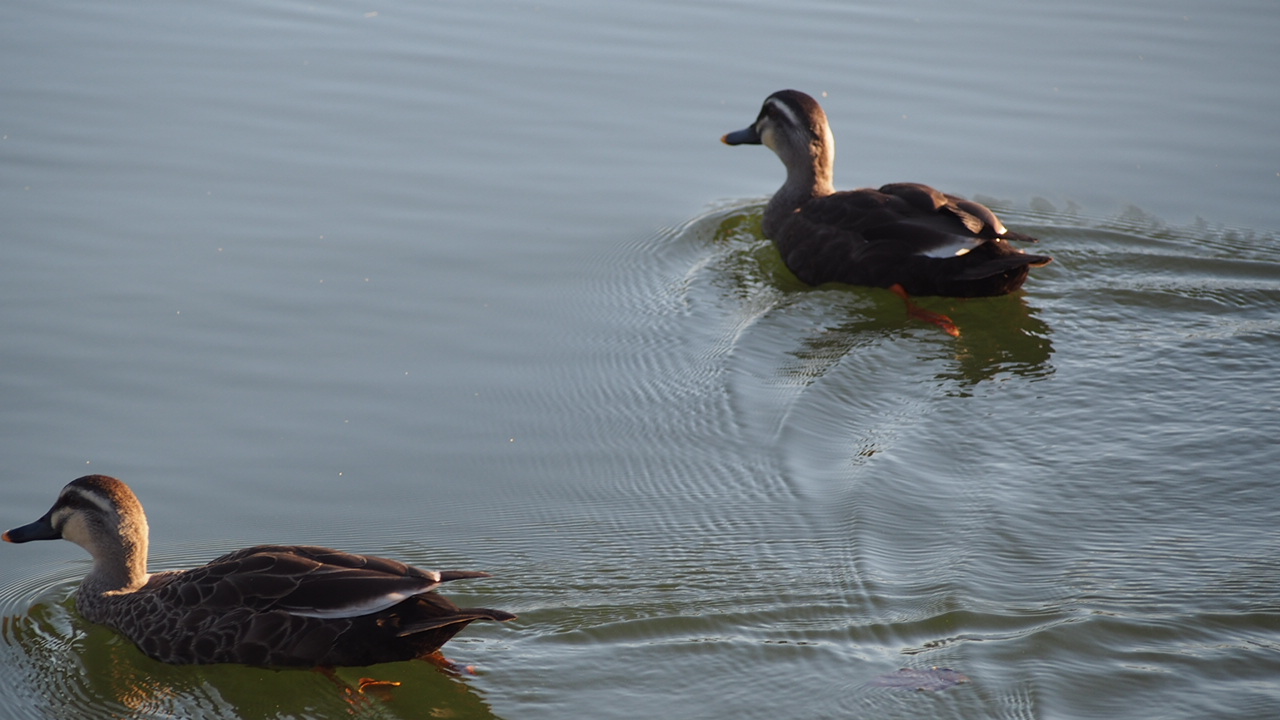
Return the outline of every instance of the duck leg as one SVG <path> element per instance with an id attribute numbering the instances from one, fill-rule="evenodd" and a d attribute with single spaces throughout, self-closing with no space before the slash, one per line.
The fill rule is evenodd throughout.
<path id="1" fill-rule="evenodd" d="M 477 668 L 473 665 L 463 665 L 448 659 L 439 649 L 420 658 L 421 659 L 436 666 L 445 671 L 458 675 L 478 675 Z"/>
<path id="2" fill-rule="evenodd" d="M 362 694 L 371 688 L 376 688 L 383 689 L 401 686 L 401 682 L 397 681 L 381 680 L 375 678 L 365 677 L 361 677 L 358 682 L 357 689 Z"/>
<path id="3" fill-rule="evenodd" d="M 912 302 L 910 296 L 901 284 L 894 283 L 889 289 L 904 300 L 908 315 L 912 317 L 937 326 L 953 337 L 959 337 L 961 331 L 948 316 L 921 308 Z"/>
<path id="4" fill-rule="evenodd" d="M 322 675 L 339 688 L 343 700 L 351 709 L 352 713 L 361 713 L 366 711 L 376 702 L 388 702 L 392 697 L 391 688 L 398 687 L 401 683 L 397 681 L 385 681 L 364 677 L 360 678 L 354 686 L 338 675 L 335 668 L 328 666 L 319 666 L 313 669 Z"/>

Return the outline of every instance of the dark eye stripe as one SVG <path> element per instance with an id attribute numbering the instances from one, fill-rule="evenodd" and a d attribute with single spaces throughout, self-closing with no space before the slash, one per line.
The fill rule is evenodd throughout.
<path id="1" fill-rule="evenodd" d="M 94 513 L 109 513 L 113 509 L 112 505 L 108 500 L 92 494 L 85 493 L 74 488 L 62 494 L 55 507 Z"/>
<path id="2" fill-rule="evenodd" d="M 779 123 L 792 126 L 803 126 L 800 120 L 800 117 L 794 109 L 780 100 L 775 98 L 767 100 L 762 111 L 762 115 L 767 115 Z"/>
<path id="3" fill-rule="evenodd" d="M 61 500 L 59 504 L 63 507 L 82 509 L 97 508 L 97 504 L 77 492 L 73 492 L 65 495 Z"/>

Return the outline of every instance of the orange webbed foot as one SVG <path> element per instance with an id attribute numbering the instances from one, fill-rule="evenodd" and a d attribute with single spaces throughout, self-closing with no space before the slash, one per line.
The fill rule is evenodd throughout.
<path id="1" fill-rule="evenodd" d="M 340 688 L 344 700 L 354 712 L 367 710 L 376 701 L 387 702 L 390 698 L 390 689 L 402 685 L 397 681 L 380 680 L 361 676 L 354 686 L 341 678 L 334 668 L 322 666 L 315 669 Z"/>
<path id="2" fill-rule="evenodd" d="M 437 650 L 423 657 L 420 659 L 435 665 L 445 671 L 460 675 L 478 675 L 475 665 L 463 665 L 452 661 L 443 655 L 441 651 Z"/>
<path id="3" fill-rule="evenodd" d="M 907 312 L 909 316 L 937 326 L 953 337 L 960 337 L 960 330 L 948 316 L 921 308 L 914 304 L 906 290 L 899 284 L 894 284 L 889 289 L 904 300 Z"/>

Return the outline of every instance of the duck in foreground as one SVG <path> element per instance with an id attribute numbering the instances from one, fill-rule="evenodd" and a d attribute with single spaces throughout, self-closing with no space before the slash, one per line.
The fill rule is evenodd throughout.
<path id="1" fill-rule="evenodd" d="M 233 552 L 195 569 L 148 574 L 148 526 L 142 506 L 127 484 L 110 477 L 90 474 L 66 485 L 51 509 L 36 522 L 3 533 L 3 540 L 14 543 L 63 538 L 80 545 L 93 556 L 93 566 L 76 593 L 77 610 L 88 620 L 115 628 L 155 660 L 178 664 L 236 663 L 277 667 L 358 666 L 429 657 L 473 620 L 514 620 L 511 613 L 483 608 L 460 608 L 433 590 L 446 581 L 489 576 L 481 571 L 427 571 L 385 558 L 352 554 L 323 547 L 262 545 Z"/>
<path id="2" fill-rule="evenodd" d="M 765 207 L 763 233 L 776 244 L 787 267 L 803 282 L 813 285 L 834 282 L 890 288 L 902 295 L 933 295 L 967 297 L 1002 295 L 1020 288 L 1031 269 L 1051 262 L 1050 256 L 1028 254 L 1011 246 L 1008 241 L 1036 241 L 1031 237 L 1007 229 L 989 208 L 917 183 L 895 183 L 872 189 L 835 192 L 833 185 L 835 143 L 825 112 L 811 96 L 795 90 L 782 90 L 767 97 L 756 121 L 747 128 L 724 135 L 721 140 L 728 145 L 763 144 L 776 152 L 786 168 L 787 179 Z"/>

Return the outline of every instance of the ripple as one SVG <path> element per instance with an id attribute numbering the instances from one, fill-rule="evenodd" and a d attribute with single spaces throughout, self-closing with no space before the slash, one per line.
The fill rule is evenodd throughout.
<path id="1" fill-rule="evenodd" d="M 559 630 L 572 646 L 712 643 L 730 655 L 769 638 L 795 645 L 800 667 L 831 680 L 821 664 L 837 657 L 896 668 L 906 656 L 956 668 L 976 678 L 974 690 L 1014 717 L 1032 716 L 1030 697 L 1058 684 L 1019 682 L 1008 670 L 1018 653 L 1047 642 L 1067 646 L 1099 609 L 1100 587 L 1118 588 L 1163 562 L 1133 542 L 1147 523 L 1114 524 L 1130 503 L 1163 522 L 1192 512 L 1208 535 L 1193 547 L 1210 559 L 1198 569 L 1188 554 L 1171 557 L 1161 578 L 1188 571 L 1180 607 L 1191 607 L 1204 583 L 1217 583 L 1244 597 L 1264 597 L 1260 572 L 1236 573 L 1215 547 L 1235 547 L 1254 565 L 1262 552 L 1209 529 L 1209 518 L 1249 492 L 1248 470 L 1273 454 L 1265 443 L 1245 441 L 1244 459 L 1216 467 L 1231 480 L 1210 491 L 1193 483 L 1143 480 L 1172 443 L 1187 457 L 1210 426 L 1236 427 L 1203 405 L 1206 386 L 1231 395 L 1262 371 L 1270 343 L 1248 344 L 1275 331 L 1275 249 L 1248 247 L 1231 231 L 1218 236 L 1151 226 L 1133 214 L 1112 223 L 1047 212 L 1001 211 L 1043 237 L 1043 249 L 1059 258 L 1016 297 L 939 305 L 967 327 L 960 344 L 908 325 L 895 304 L 866 289 L 812 290 L 796 286 L 759 235 L 757 202 L 721 206 L 636 250 L 642 269 L 630 268 L 624 303 L 656 308 L 656 334 L 680 338 L 669 346 L 620 343 L 661 353 L 678 348 L 679 359 L 624 355 L 608 358 L 611 373 L 641 379 L 648 394 L 637 410 L 649 429 L 629 436 L 650 442 L 649 451 L 625 460 L 608 488 L 625 500 L 575 508 L 597 519 L 566 531 L 587 543 L 595 535 L 600 556 L 629 558 L 604 583 L 587 613 L 566 614 Z M 664 603 L 643 603 L 644 582 L 609 601 L 628 575 L 660 572 L 685 593 L 663 584 Z M 869 667 L 862 680 L 815 689 L 817 707 L 868 707 L 838 690 L 863 688 L 876 671 Z M 1127 588 L 1114 597 L 1149 599 L 1170 590 L 1156 581 Z M 1136 485 L 1100 493 L 1099 480 L 1131 467 Z M 657 367 L 694 366 L 694 382 L 678 388 Z M 777 595 L 761 593 L 743 578 L 785 578 Z M 1100 579 L 1099 553 L 1133 562 Z M 1135 406 L 1130 386 L 1161 389 Z M 1243 412 L 1265 427 L 1266 403 Z M 1210 411 L 1198 421 L 1185 419 L 1188 403 Z M 668 281 L 636 285 L 635 278 L 656 275 Z M 983 678 L 983 666 L 1003 679 L 994 685 Z M 1061 672 L 1076 660 L 1061 659 L 1052 671 Z M 600 543 L 601 532 L 628 540 Z M 1205 463 L 1221 453 L 1206 444 Z M 1183 365 L 1167 366 L 1172 351 Z"/>
<path id="2" fill-rule="evenodd" d="M 1278 250 L 1251 247 L 1238 233 L 1171 229 L 1129 215 L 1114 221 L 1046 210 L 1000 210 L 1009 222 L 1040 234 L 1044 251 L 1057 257 L 1016 296 L 971 301 L 929 300 L 965 327 L 959 342 L 910 322 L 897 299 L 872 288 L 810 289 L 797 285 L 758 232 L 759 201 L 726 202 L 683 224 L 635 239 L 592 261 L 590 290 L 572 289 L 561 337 L 534 360 L 549 370 L 546 386 L 508 389 L 501 400 L 520 450 L 493 462 L 493 472 L 519 479 L 507 488 L 461 496 L 467 543 L 443 556 L 475 560 L 498 576 L 466 590 L 522 616 L 511 632 L 475 631 L 493 684 L 508 688 L 508 699 L 547 715 L 628 699 L 670 709 L 670 701 L 632 693 L 701 696 L 704 678 L 740 677 L 744 667 L 779 670 L 725 689 L 715 707 L 759 708 L 759 697 L 805 698 L 806 710 L 824 716 L 1077 716 L 1100 710 L 1079 699 L 1083 687 L 1103 687 L 1113 701 L 1132 680 L 1153 708 L 1190 695 L 1172 682 L 1206 672 L 1196 663 L 1258 664 L 1243 676 L 1255 680 L 1275 665 L 1260 654 L 1275 646 L 1267 521 L 1248 510 L 1272 506 L 1257 472 L 1278 460 L 1267 435 L 1274 426 L 1276 280 L 1267 273 Z M 894 693 L 871 683 L 886 672 L 936 666 L 955 668 L 974 681 L 945 694 Z M 390 528 L 404 555 L 437 558 L 415 528 Z M 1264 705 L 1269 692 L 1240 684 L 1238 707 Z M 1211 637 L 1224 641 L 1221 656 L 1206 648 Z"/>
<path id="3" fill-rule="evenodd" d="M 1022 295 L 971 302 L 936 301 L 966 327 L 960 342 L 909 322 L 896 299 L 873 289 L 809 289 L 795 285 L 759 233 L 757 200 L 716 207 L 685 224 L 653 232 L 595 260 L 590 291 L 572 288 L 557 338 L 528 359 L 547 368 L 545 385 L 497 389 L 502 426 L 517 441 L 472 462 L 508 482 L 449 487 L 449 510 L 420 521 L 413 513 L 431 502 L 411 480 L 392 502 L 416 501 L 370 534 L 367 525 L 324 526 L 293 519 L 264 530 L 437 567 L 476 568 L 496 573 L 449 595 L 521 614 L 513 627 L 470 629 L 457 646 L 487 674 L 461 683 L 405 668 L 422 708 L 457 695 L 461 713 L 488 716 L 482 695 L 495 688 L 536 715 L 631 699 L 667 710 L 706 692 L 706 683 L 764 668 L 750 683 L 727 682 L 715 705 L 775 714 L 759 697 L 804 698 L 806 711 L 826 716 L 1080 716 L 1082 687 L 1102 687 L 1113 702 L 1130 681 L 1153 707 L 1188 698 L 1220 662 L 1240 676 L 1237 707 L 1264 707 L 1274 692 L 1262 686 L 1277 644 L 1268 491 L 1258 469 L 1273 466 L 1275 313 L 1280 303 L 1266 268 L 1276 252 L 1245 248 L 1235 235 L 1218 246 L 1193 232 L 1145 231 L 1133 221 L 1091 224 L 1063 214 L 1024 213 L 1058 263 L 1037 274 Z M 31 718 L 106 711 L 123 716 L 276 717 L 275 702 L 301 715 L 337 716 L 349 709 L 326 682 L 305 673 L 157 667 L 109 631 L 82 624 L 67 599 L 86 561 L 43 568 L 1 591 L 6 682 L 33 695 Z M 936 666 L 955 668 L 974 681 L 945 694 L 891 692 L 872 683 L 887 672 Z M 245 543 L 222 541 L 159 548 L 154 567 L 189 567 Z M 319 491 L 305 503 L 333 504 L 334 496 Z M 385 714 L 415 714 L 394 701 Z"/>

